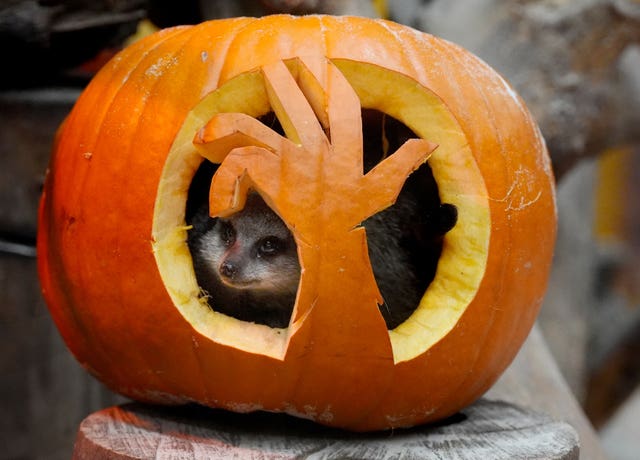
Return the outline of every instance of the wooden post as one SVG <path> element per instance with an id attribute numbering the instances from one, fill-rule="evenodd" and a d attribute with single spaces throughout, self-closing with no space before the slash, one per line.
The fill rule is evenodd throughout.
<path id="1" fill-rule="evenodd" d="M 439 424 L 385 432 L 359 434 L 323 427 L 308 421 L 280 414 L 263 413 L 237 414 L 198 407 L 168 407 L 148 406 L 135 403 L 112 407 L 92 414 L 80 424 L 74 452 L 73 460 L 96 459 L 224 459 L 233 458 L 272 459 L 415 458 L 426 459 L 459 458 L 511 459 L 518 458 L 561 459 L 579 459 L 578 437 L 572 427 L 564 422 L 556 421 L 545 415 L 504 402 L 482 399 L 455 416 Z"/>

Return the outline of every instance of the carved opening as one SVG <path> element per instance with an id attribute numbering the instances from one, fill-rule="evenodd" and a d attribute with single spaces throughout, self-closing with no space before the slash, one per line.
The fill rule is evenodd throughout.
<path id="1" fill-rule="evenodd" d="M 167 157 L 158 188 L 152 229 L 154 254 L 165 287 L 179 312 L 199 333 L 218 344 L 282 360 L 289 352 L 302 353 L 308 340 L 317 340 L 332 348 L 330 353 L 344 353 L 346 342 L 373 347 L 380 357 L 391 351 L 395 363 L 412 360 L 443 338 L 456 324 L 475 297 L 485 273 L 491 229 L 491 219 L 487 189 L 464 132 L 440 98 L 408 76 L 378 66 L 355 61 L 334 59 L 330 62 L 311 62 L 311 69 L 327 64 L 326 80 L 317 81 L 304 62 L 275 63 L 236 76 L 202 99 L 185 119 Z M 248 187 L 254 187 L 294 231 L 302 267 L 298 297 L 290 323 L 286 329 L 240 320 L 212 309 L 201 294 L 187 240 L 189 226 L 185 224 L 187 197 L 194 175 L 204 159 L 222 164 L 211 185 L 217 192 L 209 197 L 211 209 L 227 217 L 241 208 Z M 439 256 L 433 258 L 436 273 L 415 309 L 405 321 L 385 324 L 369 302 L 374 299 L 381 303 L 373 271 L 367 273 L 364 230 L 350 231 L 398 197 L 406 181 L 407 186 L 431 169 L 438 183 L 435 201 L 455 205 L 458 223 L 444 235 Z M 352 128 L 360 124 L 353 112 L 362 113 L 361 108 L 376 110 L 400 121 L 419 136 L 406 142 L 395 153 L 391 147 L 380 151 L 394 153 L 364 175 L 353 165 L 365 168 L 354 149 L 361 135 Z M 287 133 L 287 139 L 253 120 L 273 110 Z M 326 343 L 325 328 L 309 326 L 313 324 L 337 325 L 339 331 Z M 393 136 L 386 130 L 383 136 L 375 136 L 383 147 Z M 344 253 L 358 262 L 351 265 L 340 265 Z M 317 263 L 320 249 L 333 264 Z M 387 349 L 388 342 L 375 337 L 387 331 L 392 350 Z M 319 129 L 331 130 L 330 144 Z M 346 283 L 354 296 L 343 296 L 344 287 Z M 365 120 L 365 134 L 370 137 L 369 122 Z M 333 155 L 331 163 L 323 163 L 325 155 Z M 411 171 L 428 159 L 428 166 Z M 433 179 L 417 180 L 424 185 Z M 287 193 L 279 193 L 283 184 Z"/>
<path id="2" fill-rule="evenodd" d="M 374 215 L 363 222 L 367 234 L 368 250 L 375 278 L 385 303 L 379 306 L 388 328 L 392 330 L 407 319 L 417 308 L 426 290 L 434 279 L 443 244 L 444 235 L 457 223 L 457 210 L 454 205 L 441 202 L 437 183 L 427 161 L 408 177 L 394 205 Z M 365 174 L 388 155 L 396 151 L 406 140 L 420 137 L 397 119 L 376 110 L 364 109 L 362 114 Z"/>
<path id="3" fill-rule="evenodd" d="M 219 165 L 204 160 L 194 176 L 189 188 L 185 219 L 188 226 L 188 245 L 192 255 L 196 277 L 203 294 L 212 309 L 241 320 L 281 328 L 288 327 L 295 304 L 300 268 L 294 240 L 290 232 L 285 236 L 286 225 L 264 202 L 255 192 L 249 206 L 227 219 L 219 220 L 209 216 L 209 186 Z M 375 278 L 384 300 L 380 308 L 388 329 L 394 329 L 412 314 L 435 276 L 444 236 L 457 222 L 456 206 L 441 202 L 436 182 L 429 164 L 425 163 L 409 176 L 395 204 L 364 221 L 363 225 L 367 231 L 368 251 Z M 406 140 L 419 137 L 400 121 L 377 110 L 362 109 L 364 172 L 368 172 L 388 155 L 393 154 Z M 232 263 L 225 264 L 225 253 L 230 247 L 230 231 L 238 246 L 247 246 L 245 263 L 252 263 L 263 270 L 256 274 L 262 278 L 253 286 L 234 286 L 230 279 L 220 281 L 226 275 L 232 276 Z M 276 258 L 260 258 L 259 243 L 267 243 L 274 238 L 279 252 Z M 285 134 L 275 113 L 271 112 L 259 118 L 261 122 L 279 134 Z M 234 228 L 242 224 L 245 228 Z"/>

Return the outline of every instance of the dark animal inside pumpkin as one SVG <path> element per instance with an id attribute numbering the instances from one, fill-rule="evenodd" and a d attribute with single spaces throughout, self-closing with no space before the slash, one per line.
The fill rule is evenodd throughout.
<path id="1" fill-rule="evenodd" d="M 212 309 L 239 319 L 280 328 L 288 327 L 295 303 L 300 274 L 300 268 L 293 237 L 277 214 L 269 208 L 259 194 L 254 193 L 244 209 L 226 219 L 209 217 L 209 187 L 218 165 L 204 160 L 192 180 L 187 201 L 186 222 L 190 227 L 188 241 L 198 282 Z M 394 329 L 412 314 L 435 275 L 445 233 L 457 222 L 457 209 L 453 205 L 441 202 L 431 168 L 425 163 L 408 177 L 395 204 L 365 220 L 362 224 L 366 230 L 369 256 L 378 287 L 384 300 L 380 310 L 388 329 Z M 405 125 L 396 119 L 379 111 L 363 108 L 363 145 L 365 174 L 409 139 L 419 137 Z M 259 119 L 279 134 L 285 135 L 276 115 L 272 112 Z"/>

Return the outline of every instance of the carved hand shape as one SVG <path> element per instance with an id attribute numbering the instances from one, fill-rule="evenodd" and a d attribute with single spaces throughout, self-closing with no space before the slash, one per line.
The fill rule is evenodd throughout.
<path id="1" fill-rule="evenodd" d="M 367 173 L 363 174 L 363 149 L 361 108 L 358 96 L 338 69 L 327 60 L 304 61 L 299 59 L 286 62 L 280 61 L 261 68 L 270 104 L 284 130 L 284 137 L 250 116 L 240 113 L 224 113 L 216 115 L 197 133 L 194 142 L 201 154 L 212 162 L 221 164 L 212 181 L 210 192 L 210 211 L 213 216 L 225 216 L 242 209 L 249 188 L 256 190 L 287 224 L 296 238 L 301 264 L 303 269 L 294 321 L 309 313 L 319 297 L 334 295 L 337 303 L 346 296 L 348 300 L 340 310 L 342 321 L 361 322 L 360 306 L 365 306 L 374 323 L 381 324 L 378 306 L 382 301 L 369 263 L 362 221 L 392 204 L 396 199 L 408 175 L 426 161 L 436 145 L 421 139 L 411 139 Z"/>

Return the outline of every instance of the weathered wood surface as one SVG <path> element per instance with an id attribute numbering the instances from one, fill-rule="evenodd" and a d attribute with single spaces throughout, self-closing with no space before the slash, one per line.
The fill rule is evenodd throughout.
<path id="1" fill-rule="evenodd" d="M 491 398 L 511 403 L 545 413 L 556 419 L 565 421 L 575 428 L 579 435 L 582 460 L 601 460 L 606 458 L 594 429 L 568 386 L 556 364 L 539 329 L 536 325 L 514 361 L 504 374 L 485 396 Z"/>
<path id="2" fill-rule="evenodd" d="M 259 459 L 342 459 L 347 458 L 370 459 L 411 458 L 430 459 L 532 459 L 577 459 L 579 451 L 577 435 L 570 425 L 552 419 L 547 416 L 506 403 L 482 399 L 456 416 L 438 425 L 369 434 L 357 434 L 321 427 L 309 421 L 296 419 L 282 414 L 257 413 L 251 414 L 235 414 L 198 407 L 164 408 L 133 403 L 105 409 L 88 417 L 80 426 L 73 458 L 77 460 L 94 459 L 223 459 L 236 458 Z"/>

